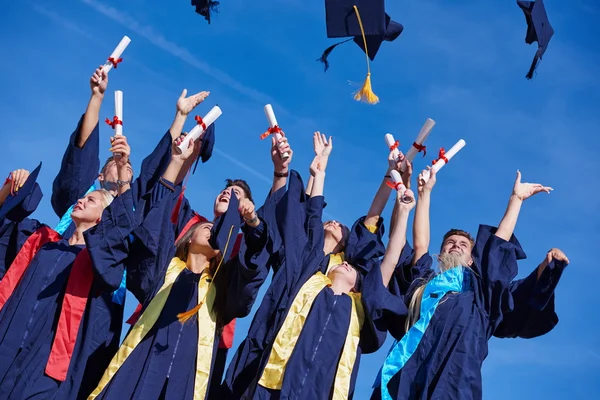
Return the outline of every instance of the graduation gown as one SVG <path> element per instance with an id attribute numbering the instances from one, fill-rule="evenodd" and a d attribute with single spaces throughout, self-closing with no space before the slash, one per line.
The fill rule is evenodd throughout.
<path id="1" fill-rule="evenodd" d="M 82 399 L 94 387 L 118 346 L 123 314 L 122 306 L 112 302 L 110 293 L 119 287 L 124 267 L 122 262 L 126 255 L 128 230 L 132 217 L 132 197 L 129 190 L 104 210 L 100 223 L 85 233 L 86 246 L 90 256 L 93 279 L 73 349 L 64 381 L 51 378 L 45 372 L 57 330 L 66 288 L 74 261 L 85 246 L 71 246 L 66 239 L 43 244 L 30 262 L 20 281 L 0 312 L 0 398 L 7 399 L 39 398 Z M 40 222 L 33 220 L 29 222 L 38 228 L 43 227 Z"/>
<path id="2" fill-rule="evenodd" d="M 97 388 L 92 396 L 101 399 L 123 398 L 132 399 L 192 399 L 194 394 L 199 330 L 198 324 L 207 324 L 204 320 L 194 317 L 182 324 L 176 315 L 194 308 L 198 303 L 198 282 L 204 275 L 193 273 L 184 267 L 172 284 L 168 297 L 155 323 L 102 389 Z M 153 207 L 144 221 L 134 232 L 135 239 L 128 263 L 127 285 L 129 290 L 139 299 L 145 312 L 165 282 L 165 276 L 175 254 L 175 233 L 170 220 L 171 214 L 177 195 L 173 195 L 164 185 L 158 183 L 153 190 Z M 244 237 L 238 255 L 221 266 L 230 270 L 230 278 L 226 296 L 227 309 L 223 319 L 227 323 L 234 318 L 248 315 L 260 287 L 267 275 L 265 265 L 268 254 L 263 250 L 268 239 L 268 227 L 262 221 L 258 228 L 243 227 Z M 215 221 L 212 234 L 222 252 L 225 246 L 232 246 L 240 222 L 231 237 L 227 236 L 231 220 L 240 219 L 237 199 L 232 198 L 230 209 Z M 211 370 L 214 366 L 220 334 L 215 330 L 212 351 Z M 132 327 L 128 335 L 132 335 L 136 327 Z"/>
<path id="3" fill-rule="evenodd" d="M 470 282 L 468 289 L 457 293 L 447 293 L 439 303 L 415 351 L 387 385 L 389 392 L 393 399 L 429 399 L 433 398 L 456 399 L 482 399 L 481 366 L 488 353 L 488 341 L 501 325 L 505 316 L 515 308 L 510 285 L 517 273 L 517 260 L 525 258 L 524 252 L 514 236 L 508 242 L 494 235 L 496 228 L 482 225 L 479 230 L 473 252 L 474 263 L 471 268 L 465 268 L 465 281 Z M 429 267 L 432 261 L 428 253 L 418 260 L 415 270 L 416 279 L 408 290 L 409 296 L 419 286 L 431 280 L 435 274 Z M 402 318 L 395 321 L 388 321 L 389 326 L 403 327 L 406 319 Z M 381 387 L 376 387 L 371 398 L 381 399 Z M 400 341 L 404 330 L 389 331 Z M 400 283 L 394 289 L 399 290 Z M 407 305 L 410 297 L 406 297 Z"/>
<path id="4" fill-rule="evenodd" d="M 247 338 L 243 341 L 229 366 L 223 388 L 223 397 L 229 399 L 271 399 L 292 397 L 318 399 L 329 399 L 341 353 L 348 332 L 353 300 L 347 295 L 336 295 L 327 287 L 320 291 L 314 300 L 286 367 L 281 390 L 270 390 L 258 384 L 269 358 L 273 343 L 298 293 L 306 282 L 318 272 L 326 273 L 330 256 L 323 254 L 324 230 L 321 216 L 324 203 L 323 196 L 307 199 L 304 193 L 302 180 L 296 171 L 291 171 L 288 191 L 277 206 L 278 226 L 283 246 L 282 250 L 281 265 L 274 273 L 272 281 L 250 327 Z M 379 328 L 378 319 L 386 315 L 386 307 L 395 305 L 404 308 L 402 303 L 385 301 L 392 296 L 383 287 L 378 265 L 374 269 L 371 261 L 383 255 L 384 249 L 380 237 L 383 233 L 383 227 L 379 228 L 378 235 L 370 233 L 361 219 L 353 225 L 346 250 L 346 259 L 371 270 L 364 280 L 363 302 L 365 315 L 355 362 L 350 368 L 350 395 L 353 391 L 360 353 L 377 351 L 385 339 L 385 331 Z"/>

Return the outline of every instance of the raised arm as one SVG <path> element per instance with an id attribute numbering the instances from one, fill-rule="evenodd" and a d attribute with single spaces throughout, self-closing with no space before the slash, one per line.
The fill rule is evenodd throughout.
<path id="1" fill-rule="evenodd" d="M 280 189 L 286 186 L 287 182 L 287 178 L 289 175 L 289 166 L 292 160 L 293 152 L 283 131 L 281 133 L 282 137 L 278 142 L 273 134 L 271 137 L 272 141 L 271 152 L 271 157 L 274 168 L 274 175 L 270 195 L 275 193 Z M 289 156 L 285 161 L 281 155 L 288 152 Z"/>
<path id="2" fill-rule="evenodd" d="M 423 178 L 425 171 L 420 173 L 418 179 L 418 202 L 416 206 L 415 216 L 413 226 L 414 255 L 412 263 L 413 267 L 421 257 L 428 252 L 428 250 L 430 243 L 430 209 L 431 193 L 436 181 L 436 171 L 428 166 L 427 169 L 430 174 L 429 180 L 426 183 Z"/>
<path id="3" fill-rule="evenodd" d="M 60 169 L 54 181 L 51 199 L 52 206 L 57 216 L 61 218 L 76 201 L 83 196 L 94 183 L 97 177 L 100 166 L 99 153 L 99 115 L 100 109 L 108 83 L 108 78 L 105 72 L 98 67 L 90 79 L 91 96 L 86 110 L 70 138 L 67 148 L 63 157 Z"/>
<path id="4" fill-rule="evenodd" d="M 538 184 L 521 182 L 521 175 L 520 171 L 517 171 L 517 175 L 509 201 L 506 211 L 498 227 L 496 234 L 496 236 L 508 241 L 513 234 L 520 211 L 523 201 L 538 193 L 544 192 L 549 193 L 554 189 Z"/>
<path id="5" fill-rule="evenodd" d="M 400 190 L 397 191 L 393 226 L 383 260 L 380 265 L 383 285 L 387 288 L 396 268 L 406 243 L 406 233 L 408 224 L 408 220 L 410 212 L 415 206 L 415 201 L 413 192 L 410 189 L 403 192 Z"/>
<path id="6" fill-rule="evenodd" d="M 325 135 L 317 131 L 313 135 L 313 146 L 315 153 L 315 157 L 319 157 L 321 166 L 324 172 L 326 168 L 329 156 L 332 150 L 332 145 L 331 136 L 329 143 L 327 140 Z M 307 184 L 306 195 L 311 196 L 313 191 L 314 179 L 312 171 Z"/>

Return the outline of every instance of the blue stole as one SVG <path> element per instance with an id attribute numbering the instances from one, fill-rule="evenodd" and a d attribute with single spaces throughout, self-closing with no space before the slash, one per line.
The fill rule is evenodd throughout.
<path id="1" fill-rule="evenodd" d="M 71 214 L 75 205 L 74 203 L 67 211 L 63 216 L 54 230 L 62 236 L 71 224 L 73 222 L 71 218 Z M 112 301 L 117 304 L 122 305 L 124 304 L 126 292 L 126 272 L 124 269 L 124 273 L 119 288 L 113 292 L 112 297 Z M 94 183 L 87 191 L 84 196 L 96 190 Z"/>
<path id="2" fill-rule="evenodd" d="M 420 318 L 399 341 L 395 341 L 391 348 L 377 377 L 373 387 L 375 388 L 381 386 L 382 400 L 393 400 L 388 390 L 387 385 L 394 375 L 398 373 L 414 353 L 423 337 L 434 313 L 442 298 L 449 292 L 464 292 L 471 288 L 470 275 L 463 266 L 458 266 L 445 271 L 435 276 L 431 281 L 427 283 L 423 292 L 420 311 Z"/>

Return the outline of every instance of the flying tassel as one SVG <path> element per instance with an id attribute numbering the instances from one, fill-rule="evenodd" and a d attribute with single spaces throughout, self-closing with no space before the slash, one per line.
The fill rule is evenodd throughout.
<path id="1" fill-rule="evenodd" d="M 539 55 L 539 51 L 537 51 L 535 55 L 531 66 L 526 76 L 527 79 L 530 80 L 533 78 L 533 75 L 536 69 L 537 69 L 538 63 L 540 59 Z"/>
<path id="2" fill-rule="evenodd" d="M 329 66 L 329 62 L 328 62 L 327 58 L 334 49 L 336 47 L 341 44 L 345 43 L 351 40 L 353 40 L 353 38 L 351 38 L 337 43 L 329 47 L 323 52 L 322 56 L 318 59 L 316 60 L 324 64 L 324 72 L 328 71 Z"/>
<path id="3" fill-rule="evenodd" d="M 378 96 L 373 92 L 371 84 L 371 79 L 370 66 L 367 43 L 365 34 L 361 18 L 358 9 L 356 5 L 353 5 L 358 20 L 361 33 L 363 40 L 365 53 L 366 57 L 367 67 L 367 76 L 363 85 L 360 90 L 354 93 L 354 99 L 358 101 L 362 101 L 371 104 L 375 104 L 379 102 Z"/>
<path id="4" fill-rule="evenodd" d="M 186 322 L 195 315 L 197 314 L 203 304 L 204 303 L 199 303 L 198 305 L 191 309 L 185 312 L 177 314 L 178 321 L 182 324 Z"/>
<path id="5" fill-rule="evenodd" d="M 211 14 L 210 16 L 211 11 L 219 13 L 218 7 L 220 3 L 217 1 L 209 0 L 208 3 L 206 1 L 202 2 L 201 0 L 200 4 L 204 3 L 207 5 L 202 5 L 195 4 L 198 2 L 192 1 L 192 5 L 195 5 L 195 12 L 203 16 L 209 25 L 211 21 Z"/>

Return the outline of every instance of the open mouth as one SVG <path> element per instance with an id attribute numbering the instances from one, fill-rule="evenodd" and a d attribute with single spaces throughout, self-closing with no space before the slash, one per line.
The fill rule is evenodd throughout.
<path id="1" fill-rule="evenodd" d="M 229 197 L 225 196 L 221 196 L 218 200 L 218 202 L 223 203 L 228 203 L 229 201 Z"/>
<path id="2" fill-rule="evenodd" d="M 77 205 L 77 207 L 76 205 L 73 209 L 73 211 L 77 211 L 82 210 L 82 207 L 81 207 Z"/>

